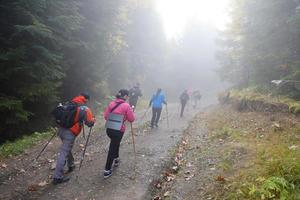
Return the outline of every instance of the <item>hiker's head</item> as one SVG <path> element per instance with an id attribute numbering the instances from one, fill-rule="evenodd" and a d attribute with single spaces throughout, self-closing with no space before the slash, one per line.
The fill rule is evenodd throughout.
<path id="1" fill-rule="evenodd" d="M 123 89 L 119 90 L 119 91 L 116 96 L 116 98 L 118 98 L 126 100 L 128 98 L 129 92 L 127 89 Z"/>
<path id="2" fill-rule="evenodd" d="M 161 93 L 162 89 L 160 88 L 158 88 L 156 94 L 157 95 L 159 95 Z"/>
<path id="3" fill-rule="evenodd" d="M 86 100 L 87 101 L 91 100 L 90 99 L 90 95 L 88 93 L 84 92 L 80 93 L 81 97 L 82 95 Z"/>

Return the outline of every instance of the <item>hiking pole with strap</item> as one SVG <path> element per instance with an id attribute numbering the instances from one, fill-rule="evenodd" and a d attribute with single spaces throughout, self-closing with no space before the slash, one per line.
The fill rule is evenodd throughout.
<path id="1" fill-rule="evenodd" d="M 86 142 L 82 156 L 80 161 L 79 170 L 80 171 L 84 158 L 87 146 L 90 136 L 90 135 L 92 128 L 93 127 L 91 127 L 88 134 Z"/>
<path id="2" fill-rule="evenodd" d="M 134 166 L 135 170 L 134 168 L 135 174 L 136 177 L 136 154 L 135 143 L 134 136 L 133 127 L 132 123 L 130 123 L 131 127 L 131 132 L 133 145 L 134 155 L 134 160 L 135 158 L 134 162 Z"/>
<path id="3" fill-rule="evenodd" d="M 50 139 L 48 140 L 46 144 L 37 156 L 34 161 L 36 161 L 44 151 L 53 138 L 55 137 L 57 133 L 55 131 L 54 133 Z"/>
<path id="4" fill-rule="evenodd" d="M 167 121 L 167 126 L 169 129 L 169 124 L 168 111 L 168 107 L 166 103 L 166 107 Z"/>

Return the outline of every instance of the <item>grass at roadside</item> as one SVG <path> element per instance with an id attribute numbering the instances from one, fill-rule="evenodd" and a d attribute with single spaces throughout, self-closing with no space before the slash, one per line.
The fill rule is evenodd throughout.
<path id="1" fill-rule="evenodd" d="M 207 124 L 211 134 L 210 137 L 211 142 L 223 140 L 227 149 L 222 152 L 223 160 L 218 166 L 228 175 L 223 191 L 210 191 L 213 193 L 223 193 L 217 196 L 223 196 L 223 199 L 291 199 L 295 200 L 300 198 L 300 125 L 296 118 L 290 118 L 286 115 L 278 116 L 277 120 L 267 115 L 253 112 L 249 113 L 229 112 L 226 110 L 210 116 Z M 233 155 L 238 146 L 242 147 L 246 152 L 241 152 L 247 156 L 242 160 L 236 160 L 227 155 Z"/>
<path id="2" fill-rule="evenodd" d="M 280 104 L 287 105 L 289 112 L 295 114 L 300 114 L 300 101 L 297 101 L 293 99 L 287 97 L 275 95 L 273 95 L 270 93 L 262 93 L 258 91 L 254 88 L 245 88 L 247 89 L 239 90 L 232 90 L 230 91 L 230 95 L 227 97 L 230 99 L 234 99 L 240 101 L 260 102 L 262 102 L 272 104 Z"/>
<path id="3" fill-rule="evenodd" d="M 23 137 L 16 140 L 12 142 L 10 141 L 5 142 L 4 144 L 0 145 L 0 158 L 5 158 L 10 156 L 14 156 L 18 155 L 22 153 L 27 149 L 31 147 L 41 141 L 49 138 L 53 135 L 55 130 L 54 129 L 50 129 L 49 131 L 41 133 L 36 132 L 32 134 L 27 136 L 23 136 Z"/>

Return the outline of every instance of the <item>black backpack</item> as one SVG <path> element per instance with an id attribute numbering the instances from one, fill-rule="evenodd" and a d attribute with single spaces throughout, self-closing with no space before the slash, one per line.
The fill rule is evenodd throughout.
<path id="1" fill-rule="evenodd" d="M 60 126 L 64 128 L 70 128 L 76 123 L 75 120 L 76 115 L 78 106 L 76 103 L 71 102 L 68 102 L 64 103 L 59 103 L 56 107 L 52 112 L 53 117 L 54 116 L 56 123 Z"/>

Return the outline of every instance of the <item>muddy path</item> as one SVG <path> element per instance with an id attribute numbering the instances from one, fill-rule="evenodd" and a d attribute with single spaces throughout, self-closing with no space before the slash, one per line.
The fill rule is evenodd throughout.
<path id="1" fill-rule="evenodd" d="M 129 126 L 128 127 L 121 144 L 120 151 L 121 165 L 113 170 L 113 176 L 106 180 L 103 179 L 103 171 L 107 155 L 108 139 L 103 128 L 103 125 L 99 123 L 93 128 L 89 145 L 86 151 L 86 157 L 79 173 L 78 166 L 82 152 L 82 147 L 85 141 L 82 137 L 77 138 L 73 151 L 77 166 L 76 170 L 70 174 L 71 180 L 67 183 L 54 186 L 51 183 L 53 171 L 53 166 L 56 161 L 57 153 L 60 143 L 59 139 L 55 138 L 41 157 L 38 162 L 34 163 L 31 162 L 40 150 L 42 144 L 32 148 L 20 156 L 2 161 L 6 163 L 5 168 L 1 168 L 0 199 L 107 199 L 145 199 L 149 185 L 155 177 L 159 176 L 160 171 L 169 159 L 170 152 L 180 139 L 183 131 L 186 127 L 188 123 L 200 109 L 194 110 L 189 106 L 184 118 L 179 118 L 179 109 L 177 104 L 170 104 L 168 107 L 169 114 L 167 119 L 166 109 L 163 110 L 159 127 L 152 130 L 145 126 L 146 122 L 150 120 L 151 114 L 150 110 L 142 121 L 138 121 L 134 124 L 136 148 L 136 162 L 134 156 L 132 143 Z M 144 110 L 136 113 L 138 120 L 144 114 Z M 98 121 L 102 121 L 98 116 Z"/>

